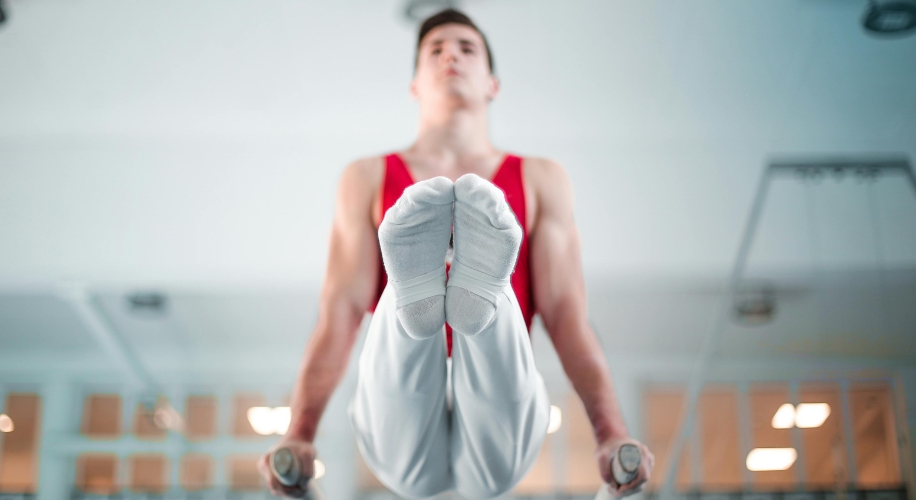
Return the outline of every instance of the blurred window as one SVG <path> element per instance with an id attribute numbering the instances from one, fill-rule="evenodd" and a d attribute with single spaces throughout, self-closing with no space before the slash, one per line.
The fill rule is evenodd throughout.
<path id="1" fill-rule="evenodd" d="M 559 434 L 548 434 L 545 439 L 536 461 L 528 473 L 513 490 L 513 493 L 520 496 L 537 496 L 558 491 L 562 491 L 556 483 L 554 470 L 559 466 L 553 459 L 554 447 L 558 445 L 557 441 Z"/>
<path id="2" fill-rule="evenodd" d="M 699 399 L 697 420 L 702 450 L 701 479 L 700 486 L 705 491 L 737 491 L 743 486 L 742 470 L 743 466 L 739 442 L 738 392 L 734 386 L 722 385 L 705 388 Z"/>
<path id="3" fill-rule="evenodd" d="M 643 418 L 645 444 L 653 453 L 656 459 L 655 472 L 651 477 L 647 486 L 650 491 L 659 491 L 665 483 L 670 460 L 670 456 L 676 433 L 680 431 L 679 427 L 685 407 L 686 394 L 684 386 L 652 386 L 644 392 L 643 403 Z M 690 440 L 682 449 L 679 461 L 676 482 L 676 489 L 683 492 L 691 489 L 690 450 Z"/>
<path id="4" fill-rule="evenodd" d="M 831 491 L 853 484 L 856 489 L 900 489 L 902 484 L 892 392 L 888 384 L 852 384 L 847 395 L 850 414 L 846 414 L 842 389 L 840 383 L 820 382 L 804 382 L 799 384 L 795 402 L 788 383 L 757 383 L 750 386 L 747 398 L 750 449 L 790 448 L 798 457 L 784 470 L 747 471 L 746 457 L 741 446 L 740 395 L 733 384 L 711 385 L 702 391 L 698 404 L 695 435 L 700 437 L 701 451 L 698 489 L 707 492 L 740 491 L 744 486 L 744 478 L 748 476 L 754 489 L 760 491 L 788 491 L 798 489 L 800 477 L 806 490 Z M 669 386 L 650 386 L 644 393 L 644 440 L 656 455 L 656 468 L 649 485 L 650 491 L 658 491 L 665 481 L 671 444 L 681 420 L 685 396 L 683 389 Z M 681 458 L 677 487 L 682 491 L 694 489 L 689 464 L 693 462 L 688 446 Z M 849 448 L 854 452 L 855 479 L 850 476 Z M 851 446 L 847 441 L 852 436 Z"/>
<path id="5" fill-rule="evenodd" d="M 265 406 L 265 399 L 261 394 L 236 394 L 234 398 L 234 417 L 233 434 L 237 437 L 261 437 L 251 426 L 248 419 L 247 414 L 249 407 Z"/>
<path id="6" fill-rule="evenodd" d="M 122 431 L 122 422 L 121 399 L 117 394 L 93 394 L 85 397 L 83 408 L 81 432 L 92 438 L 109 439 L 119 437 Z"/>
<path id="7" fill-rule="evenodd" d="M 117 480 L 118 468 L 118 457 L 113 454 L 84 454 L 77 457 L 76 470 L 76 478 L 75 485 L 78 490 L 87 493 L 103 495 L 109 495 L 117 493 L 119 489 Z"/>
<path id="8" fill-rule="evenodd" d="M 850 386 L 849 398 L 854 445 L 856 477 L 855 482 L 857 488 L 867 489 L 896 488 L 901 486 L 901 476 L 891 393 L 887 384 L 863 384 Z"/>
<path id="9" fill-rule="evenodd" d="M 13 431 L 0 434 L 0 442 L 2 446 L 0 450 L 0 492 L 10 492 L 23 493 L 36 491 L 38 431 L 39 427 L 41 406 L 40 397 L 34 394 L 18 394 L 14 393 L 7 396 L 3 411 L 13 422 Z"/>
<path id="10" fill-rule="evenodd" d="M 785 404 L 791 402 L 789 384 L 761 384 L 752 384 L 748 393 L 748 400 L 751 425 L 751 448 L 794 448 L 792 436 L 793 428 L 776 428 L 772 425 L 774 414 Z M 793 463 L 788 469 L 751 472 L 753 485 L 763 490 L 778 490 L 783 491 L 796 488 L 797 483 L 796 468 L 799 464 Z"/>
<path id="11" fill-rule="evenodd" d="M 804 476 L 807 488 L 818 490 L 835 490 L 838 483 L 844 487 L 849 483 L 848 468 L 848 457 L 846 451 L 845 428 L 841 388 L 839 384 L 807 383 L 799 386 L 798 399 L 799 404 L 826 404 L 829 412 L 825 420 L 817 426 L 799 429 L 802 441 Z M 817 424 L 816 420 L 809 425 Z"/>
<path id="12" fill-rule="evenodd" d="M 580 398 L 574 394 L 570 394 L 566 399 L 565 409 L 562 416 L 568 444 L 567 457 L 565 463 L 567 484 L 564 491 L 571 493 L 581 493 L 596 492 L 603 482 L 599 474 L 594 454 L 597 444 L 595 440 L 591 424 Z"/>
<path id="13" fill-rule="evenodd" d="M 257 460 L 261 457 L 258 455 L 239 455 L 229 457 L 227 460 L 230 489 L 237 491 L 254 491 L 261 490 L 266 487 L 262 480 L 259 472 L 257 469 Z"/>
<path id="14" fill-rule="evenodd" d="M 217 428 L 217 413 L 218 405 L 215 397 L 210 395 L 196 395 L 187 397 L 185 405 L 185 417 L 186 435 L 189 439 L 196 440 L 205 440 L 214 438 L 218 435 Z"/>
<path id="15" fill-rule="evenodd" d="M 356 454 L 357 460 L 357 476 L 359 491 L 364 492 L 380 492 L 387 491 L 386 487 L 380 482 L 368 466 L 365 461 L 361 453 L 357 450 Z"/>
<path id="16" fill-rule="evenodd" d="M 163 440 L 167 435 L 167 431 L 155 424 L 155 407 L 150 407 L 145 404 L 141 403 L 136 406 L 134 414 L 132 429 L 135 436 L 144 440 Z M 167 403 L 164 398 L 160 398 L 156 405 Z"/>
<path id="17" fill-rule="evenodd" d="M 130 475 L 129 484 L 132 491 L 139 492 L 162 493 L 168 489 L 168 468 L 168 461 L 165 456 L 158 454 L 137 454 L 129 457 L 128 460 Z"/>
<path id="18" fill-rule="evenodd" d="M 214 477 L 213 479 L 214 460 L 209 456 L 204 454 L 194 453 L 190 453 L 182 457 L 180 464 L 180 483 L 182 488 L 189 491 L 195 491 L 207 489 L 213 487 Z"/>

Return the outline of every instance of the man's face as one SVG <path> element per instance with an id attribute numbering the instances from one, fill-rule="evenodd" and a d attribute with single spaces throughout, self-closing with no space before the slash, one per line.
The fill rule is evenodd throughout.
<path id="1" fill-rule="evenodd" d="M 424 38 L 419 48 L 416 73 L 411 84 L 411 92 L 421 103 L 426 99 L 457 98 L 469 102 L 487 102 L 495 97 L 498 91 L 498 81 L 490 72 L 487 53 L 483 39 L 477 31 L 467 26 L 456 24 L 445 24 L 432 29 Z"/>

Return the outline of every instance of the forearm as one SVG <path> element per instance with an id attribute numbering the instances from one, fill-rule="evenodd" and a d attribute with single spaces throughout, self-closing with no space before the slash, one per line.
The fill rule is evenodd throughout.
<path id="1" fill-rule="evenodd" d="M 629 435 L 621 412 L 611 375 L 600 344 L 594 332 L 585 319 L 584 314 L 576 314 L 574 307 L 571 313 L 560 315 L 548 328 L 565 372 L 582 402 L 591 423 L 597 441 L 602 442 L 610 438 Z"/>
<path id="2" fill-rule="evenodd" d="M 320 320 L 313 333 L 304 353 L 291 399 L 291 421 L 288 436 L 312 442 L 316 434 L 319 422 L 331 396 L 345 374 L 359 324 L 353 319 L 343 319 L 336 322 L 332 320 Z"/>

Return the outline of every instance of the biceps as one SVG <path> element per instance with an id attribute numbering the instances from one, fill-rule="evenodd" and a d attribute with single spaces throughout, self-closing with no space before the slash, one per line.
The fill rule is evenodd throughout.
<path id="1" fill-rule="evenodd" d="M 584 313 L 585 302 L 584 283 L 582 274 L 578 233 L 574 225 L 553 223 L 545 221 L 538 229 L 537 237 L 532 241 L 532 272 L 534 283 L 534 294 L 537 307 L 548 329 L 559 320 L 561 313 Z"/>
<path id="2" fill-rule="evenodd" d="M 339 222 L 335 222 L 330 241 L 327 270 L 322 294 L 325 306 L 333 309 L 344 308 L 353 309 L 353 314 L 361 315 L 371 304 L 374 299 L 378 281 L 379 267 L 379 252 L 375 231 L 368 225 L 356 227 L 349 227 Z"/>

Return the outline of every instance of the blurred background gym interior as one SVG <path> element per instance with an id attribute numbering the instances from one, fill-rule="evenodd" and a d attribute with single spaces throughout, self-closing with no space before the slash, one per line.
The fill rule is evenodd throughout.
<path id="1" fill-rule="evenodd" d="M 457 2 L 422 0 L 162 0 L 1 0 L 0 33 L 0 452 L 0 499 L 166 498 L 175 499 L 268 498 L 254 462 L 289 424 L 288 398 L 300 356 L 315 321 L 337 180 L 349 161 L 407 146 L 415 136 L 417 108 L 408 94 L 418 19 L 448 4 L 465 10 L 485 31 L 493 48 L 503 91 L 491 107 L 491 134 L 497 148 L 556 159 L 566 166 L 573 182 L 592 322 L 605 348 L 629 427 L 659 458 L 645 498 L 716 500 L 899 500 L 916 498 L 911 438 L 916 431 L 916 134 L 916 7 L 912 0 L 468 0 Z M 539 323 L 531 340 L 554 405 L 551 432 L 534 468 L 511 498 L 592 499 L 599 485 L 591 428 Z M 330 404 L 317 437 L 322 489 L 333 500 L 394 499 L 362 464 L 345 414 L 356 380 L 354 362 Z"/>

